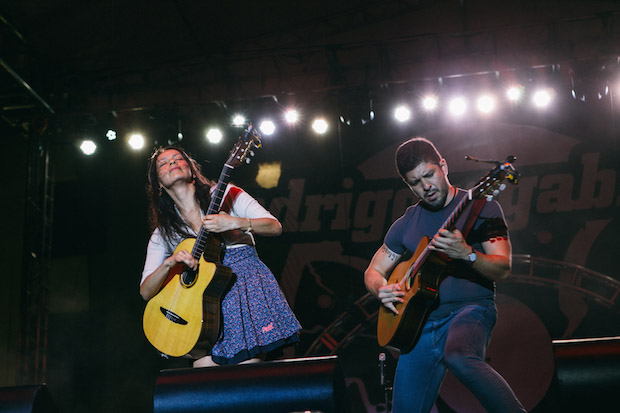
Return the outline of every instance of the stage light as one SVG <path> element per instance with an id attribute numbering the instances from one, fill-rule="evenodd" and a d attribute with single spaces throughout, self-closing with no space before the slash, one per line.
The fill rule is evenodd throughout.
<path id="1" fill-rule="evenodd" d="M 81 151 L 86 155 L 90 156 L 90 155 L 94 154 L 97 148 L 96 144 L 91 140 L 85 140 L 81 143 L 80 147 Z"/>
<path id="2" fill-rule="evenodd" d="M 402 123 L 406 122 L 407 121 L 411 118 L 411 112 L 409 108 L 406 106 L 402 105 L 397 107 L 394 111 L 394 115 L 395 119 Z"/>
<path id="3" fill-rule="evenodd" d="M 131 135 L 128 141 L 129 146 L 133 149 L 136 150 L 142 149 L 145 143 L 144 138 L 141 134 L 134 134 L 132 135 Z"/>
<path id="4" fill-rule="evenodd" d="M 480 97 L 479 97 L 477 101 L 477 107 L 480 112 L 486 114 L 492 112 L 495 107 L 495 100 L 492 96 L 488 95 L 484 95 Z"/>
<path id="5" fill-rule="evenodd" d="M 109 141 L 112 141 L 116 139 L 117 135 L 115 131 L 110 129 L 106 132 L 106 136 Z"/>
<path id="6" fill-rule="evenodd" d="M 533 96 L 532 100 L 535 106 L 539 108 L 544 108 L 548 106 L 550 104 L 552 96 L 550 90 L 546 89 L 543 89 L 536 91 Z"/>
<path id="7" fill-rule="evenodd" d="M 207 131 L 205 136 L 209 142 L 214 144 L 218 143 L 222 140 L 223 136 L 222 132 L 218 129 L 216 128 L 212 128 Z"/>
<path id="8" fill-rule="evenodd" d="M 245 117 L 239 114 L 237 114 L 233 117 L 232 122 L 233 126 L 235 126 L 240 127 L 245 125 L 246 121 Z"/>
<path id="9" fill-rule="evenodd" d="M 299 119 L 299 114 L 297 110 L 293 109 L 290 109 L 285 112 L 285 118 L 286 122 L 291 123 L 296 123 Z"/>
<path id="10" fill-rule="evenodd" d="M 507 96 L 509 100 L 514 102 L 520 100 L 523 94 L 523 87 L 521 86 L 512 86 L 507 89 Z"/>
<path id="11" fill-rule="evenodd" d="M 319 119 L 315 119 L 312 125 L 312 129 L 317 133 L 320 134 L 324 134 L 327 132 L 328 126 L 327 122 L 324 119 L 320 118 Z"/>
<path id="12" fill-rule="evenodd" d="M 273 121 L 269 120 L 264 120 L 266 121 L 262 121 L 259 127 L 260 130 L 263 134 L 268 136 L 273 134 L 275 131 L 276 127 Z"/>
<path id="13" fill-rule="evenodd" d="M 464 114 L 467 108 L 467 103 L 465 99 L 461 97 L 456 97 L 451 100 L 449 104 L 449 109 L 450 113 L 456 116 L 460 116 Z"/>
<path id="14" fill-rule="evenodd" d="M 427 111 L 434 111 L 438 106 L 438 99 L 435 95 L 431 95 L 424 97 L 422 100 L 422 107 Z"/>

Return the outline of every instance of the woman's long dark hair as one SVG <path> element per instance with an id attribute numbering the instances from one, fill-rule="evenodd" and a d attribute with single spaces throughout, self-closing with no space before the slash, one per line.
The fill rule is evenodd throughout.
<path id="1" fill-rule="evenodd" d="M 186 224 L 176 210 L 174 202 L 165 190 L 160 190 L 160 184 L 157 171 L 157 159 L 159 155 L 165 151 L 170 149 L 178 151 L 188 163 L 192 172 L 193 182 L 195 186 L 195 198 L 202 210 L 207 211 L 211 200 L 210 193 L 210 189 L 215 183 L 204 176 L 201 171 L 201 166 L 180 147 L 171 144 L 170 146 L 160 147 L 155 150 L 150 158 L 148 169 L 148 182 L 146 190 L 150 205 L 149 212 L 149 224 L 152 230 L 159 229 L 164 240 L 169 243 L 176 241 L 179 237 L 184 238 L 192 237 L 187 228 Z"/>

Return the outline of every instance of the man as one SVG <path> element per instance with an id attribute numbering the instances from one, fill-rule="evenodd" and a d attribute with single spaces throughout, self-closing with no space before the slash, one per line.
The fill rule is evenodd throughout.
<path id="1" fill-rule="evenodd" d="M 395 159 L 399 174 L 420 201 L 409 208 L 390 228 L 381 247 L 375 254 L 365 273 L 365 283 L 368 290 L 380 299 L 386 308 L 398 314 L 395 304 L 403 302 L 404 293 L 398 283 L 387 285 L 389 275 L 406 251 L 414 251 L 423 235 L 432 238 L 428 248 L 445 254 L 449 259 L 439 291 L 438 303 L 432 308 L 419 339 L 411 351 L 400 355 L 394 380 L 393 413 L 430 412 L 438 394 L 441 383 L 448 368 L 475 395 L 488 412 L 507 413 L 525 411 L 506 381 L 484 361 L 485 353 L 497 315 L 495 303 L 495 281 L 505 280 L 511 271 L 511 246 L 502 210 L 496 201 L 485 203 L 466 240 L 459 229 L 451 231 L 439 230 L 466 192 L 451 185 L 448 179 L 448 166 L 433 144 L 425 138 L 412 138 L 397 148 Z M 463 228 L 465 216 L 457 222 L 457 228 Z"/>

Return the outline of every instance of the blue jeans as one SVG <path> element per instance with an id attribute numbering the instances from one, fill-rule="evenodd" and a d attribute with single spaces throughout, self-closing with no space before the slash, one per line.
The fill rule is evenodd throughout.
<path id="1" fill-rule="evenodd" d="M 431 411 L 447 369 L 469 389 L 489 413 L 526 412 L 507 382 L 490 366 L 484 361 L 485 353 L 491 337 L 491 333 L 497 318 L 497 311 L 495 305 L 468 305 L 440 319 L 426 322 L 419 340 L 411 352 L 400 355 L 395 374 L 393 400 L 393 413 L 402 413 L 406 412 L 427 413 Z"/>

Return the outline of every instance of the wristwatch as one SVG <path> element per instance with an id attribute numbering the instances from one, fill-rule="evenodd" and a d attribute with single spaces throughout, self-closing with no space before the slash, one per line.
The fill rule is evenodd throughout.
<path id="1" fill-rule="evenodd" d="M 477 258 L 476 253 L 473 247 L 471 247 L 472 249 L 470 254 L 468 254 L 468 258 L 470 265 L 473 265 L 476 259 Z"/>

